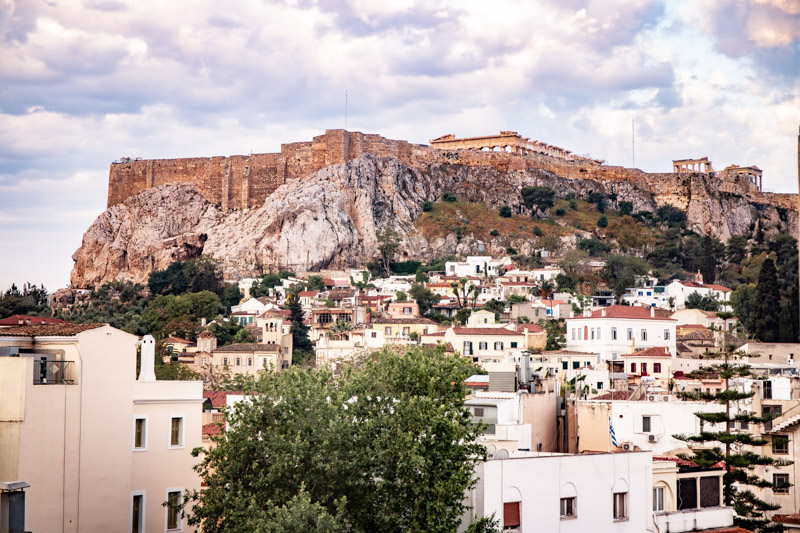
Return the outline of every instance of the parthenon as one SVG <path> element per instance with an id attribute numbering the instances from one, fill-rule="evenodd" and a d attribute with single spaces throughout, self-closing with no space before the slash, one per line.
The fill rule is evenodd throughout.
<path id="1" fill-rule="evenodd" d="M 464 149 L 482 151 L 504 152 L 521 155 L 540 154 L 567 160 L 588 160 L 602 165 L 602 161 L 575 155 L 571 151 L 549 144 L 523 137 L 514 131 L 500 131 L 499 135 L 460 138 L 456 138 L 452 133 L 430 140 L 431 146 L 438 149 L 446 149 L 457 150 Z"/>

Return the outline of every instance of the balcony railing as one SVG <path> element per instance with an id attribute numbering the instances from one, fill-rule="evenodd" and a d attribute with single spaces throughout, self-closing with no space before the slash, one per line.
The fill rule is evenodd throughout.
<path id="1" fill-rule="evenodd" d="M 66 384 L 75 384 L 72 377 L 73 361 L 38 360 L 34 360 L 33 379 L 33 383 L 37 385 Z"/>

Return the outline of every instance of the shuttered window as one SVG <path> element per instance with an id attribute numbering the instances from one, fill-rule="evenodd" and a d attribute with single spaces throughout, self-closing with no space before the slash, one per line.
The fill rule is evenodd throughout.
<path id="1" fill-rule="evenodd" d="M 504 525 L 503 523 L 504 528 L 509 528 L 520 527 L 521 524 L 520 519 L 520 502 L 513 502 L 509 503 L 504 503 Z"/>

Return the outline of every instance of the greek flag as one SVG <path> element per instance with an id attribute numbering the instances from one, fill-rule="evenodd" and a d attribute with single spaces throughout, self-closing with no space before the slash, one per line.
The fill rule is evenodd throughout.
<path id="1" fill-rule="evenodd" d="M 611 443 L 615 446 L 613 447 L 618 447 L 618 445 L 616 439 L 615 432 L 613 426 L 611 422 L 611 418 L 609 416 L 609 430 L 611 441 Z"/>

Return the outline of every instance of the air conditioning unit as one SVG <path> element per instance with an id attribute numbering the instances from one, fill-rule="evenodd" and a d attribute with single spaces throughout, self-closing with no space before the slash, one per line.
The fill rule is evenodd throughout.
<path id="1" fill-rule="evenodd" d="M 632 448 L 632 444 L 628 442 L 622 444 L 622 449 L 626 451 L 630 451 Z"/>
<path id="2" fill-rule="evenodd" d="M 669 401 L 669 396 L 663 396 L 662 401 Z"/>
<path id="3" fill-rule="evenodd" d="M 648 438 L 648 441 L 652 443 L 657 441 L 656 435 L 650 434 Z"/>
<path id="4" fill-rule="evenodd" d="M 655 397 L 654 395 L 650 395 L 649 397 L 648 395 L 648 400 L 651 401 L 655 401 Z"/>

